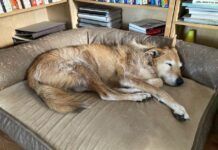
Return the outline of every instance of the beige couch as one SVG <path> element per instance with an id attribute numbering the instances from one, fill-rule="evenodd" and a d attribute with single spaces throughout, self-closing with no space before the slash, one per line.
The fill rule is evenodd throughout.
<path id="1" fill-rule="evenodd" d="M 141 43 L 154 42 L 161 46 L 169 45 L 172 40 L 161 37 L 148 37 L 141 34 L 113 29 L 97 28 L 91 29 L 83 29 L 73 30 L 57 33 L 26 44 L 21 45 L 0 50 L 0 129 L 6 133 L 25 149 L 32 150 L 56 149 L 61 150 L 126 150 L 188 150 L 193 149 L 198 150 L 202 149 L 207 134 L 211 124 L 212 118 L 216 109 L 216 88 L 218 85 L 218 50 L 204 46 L 178 41 L 177 48 L 184 64 L 183 74 L 186 78 L 184 84 L 179 87 L 172 87 L 164 86 L 164 89 L 170 93 L 175 99 L 185 107 L 190 115 L 191 119 L 185 122 L 180 122 L 175 119 L 169 109 L 163 105 L 152 100 L 144 103 L 128 102 L 110 102 L 100 100 L 96 94 L 92 93 L 76 93 L 76 98 L 85 100 L 91 104 L 91 108 L 85 110 L 76 114 L 75 113 L 61 114 L 48 109 L 42 102 L 38 96 L 27 86 L 25 79 L 26 70 L 37 55 L 49 50 L 70 45 L 74 45 L 96 43 L 115 44 L 120 43 L 127 43 L 134 39 Z"/>

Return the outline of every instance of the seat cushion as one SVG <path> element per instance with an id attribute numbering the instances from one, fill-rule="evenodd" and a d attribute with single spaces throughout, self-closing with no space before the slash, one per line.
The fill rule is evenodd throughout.
<path id="1" fill-rule="evenodd" d="M 89 149 L 102 150 L 146 150 L 170 150 L 183 149 L 187 150 L 192 148 L 196 133 L 201 119 L 212 98 L 214 91 L 189 79 L 185 79 L 185 83 L 179 87 L 170 87 L 166 86 L 163 88 L 177 100 L 181 104 L 185 107 L 190 115 L 191 119 L 185 122 L 179 122 L 173 117 L 171 111 L 165 106 L 154 100 L 139 103 L 135 102 L 112 102 L 100 100 L 96 94 L 92 93 L 75 93 L 75 98 L 86 100 L 91 104 L 90 108 L 86 109 L 79 113 L 75 113 L 61 114 L 48 109 L 41 101 L 39 97 L 32 91 L 29 88 L 25 82 L 20 82 L 1 91 L 0 94 L 0 107 L 6 112 L 13 116 L 17 121 L 21 122 L 24 126 L 23 130 L 28 130 L 34 133 L 33 135 L 37 135 L 54 148 L 61 150 L 85 150 Z M 17 134 L 22 134 L 22 132 L 18 132 Z"/>

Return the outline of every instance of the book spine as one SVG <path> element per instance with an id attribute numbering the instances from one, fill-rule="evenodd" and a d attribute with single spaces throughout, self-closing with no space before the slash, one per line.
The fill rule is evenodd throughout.
<path id="1" fill-rule="evenodd" d="M 49 4 L 49 0 L 44 0 L 44 4 Z"/>
<path id="2" fill-rule="evenodd" d="M 135 4 L 136 2 L 136 5 L 142 5 L 142 0 L 136 0 Z"/>
<path id="3" fill-rule="evenodd" d="M 161 7 L 168 8 L 169 6 L 169 0 L 162 0 L 161 3 Z"/>
<path id="4" fill-rule="evenodd" d="M 4 13 L 4 12 L 1 2 L 0 5 L 0 14 Z"/>
<path id="5" fill-rule="evenodd" d="M 193 0 L 192 3 L 195 4 L 214 4 L 218 5 L 218 1 L 216 0 Z"/>
<path id="6" fill-rule="evenodd" d="M 10 0 L 11 4 L 13 10 L 19 9 L 17 2 L 17 0 Z"/>
<path id="7" fill-rule="evenodd" d="M 4 4 L 3 0 L 0 0 L 0 3 L 4 12 L 7 12 Z"/>
<path id="8" fill-rule="evenodd" d="M 142 3 L 143 5 L 148 4 L 147 1 L 148 0 L 142 0 Z"/>
<path id="9" fill-rule="evenodd" d="M 155 0 L 150 0 L 150 4 L 153 5 L 155 5 Z"/>
<path id="10" fill-rule="evenodd" d="M 31 0 L 31 3 L 32 7 L 38 6 L 37 5 L 36 0 Z"/>
<path id="11" fill-rule="evenodd" d="M 21 0 L 16 0 L 18 5 L 18 9 L 24 9 L 22 7 Z"/>
<path id="12" fill-rule="evenodd" d="M 165 29 L 165 26 L 163 27 L 150 29 L 147 30 L 146 34 L 149 35 L 155 35 L 159 34 L 164 33 Z"/>
<path id="13" fill-rule="evenodd" d="M 38 6 L 43 4 L 43 0 L 36 0 L 37 7 Z M 56 1 L 55 0 L 55 2 L 56 2 Z"/>
<path id="14" fill-rule="evenodd" d="M 127 4 L 131 4 L 132 5 L 133 4 L 133 0 L 125 0 L 126 5 Z"/>
<path id="15" fill-rule="evenodd" d="M 3 2 L 5 6 L 6 12 L 11 12 L 12 11 L 12 7 L 10 1 L 11 0 L 3 0 Z"/>
<path id="16" fill-rule="evenodd" d="M 24 0 L 25 8 L 29 8 L 32 7 L 31 4 L 30 0 Z"/>

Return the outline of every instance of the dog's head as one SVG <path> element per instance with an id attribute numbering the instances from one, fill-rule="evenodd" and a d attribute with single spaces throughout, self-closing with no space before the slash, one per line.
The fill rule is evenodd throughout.
<path id="1" fill-rule="evenodd" d="M 177 51 L 175 47 L 176 41 L 176 36 L 173 40 L 171 47 L 159 48 L 156 49 L 159 54 L 160 55 L 154 58 L 154 63 L 156 67 L 157 72 L 159 77 L 162 78 L 165 83 L 172 86 L 178 86 L 180 85 L 184 82 L 181 75 L 181 70 L 182 64 L 178 55 Z"/>

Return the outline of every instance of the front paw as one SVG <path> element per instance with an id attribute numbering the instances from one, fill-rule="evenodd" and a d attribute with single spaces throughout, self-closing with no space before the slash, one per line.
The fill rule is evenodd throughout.
<path id="1" fill-rule="evenodd" d="M 184 121 L 190 119 L 190 118 L 188 114 L 184 107 L 178 104 L 173 104 L 172 107 L 173 114 L 176 119 L 180 121 Z"/>
<path id="2" fill-rule="evenodd" d="M 150 93 L 136 93 L 136 95 L 140 97 L 141 98 L 139 98 L 135 101 L 140 102 L 145 101 L 151 98 L 152 97 Z"/>

